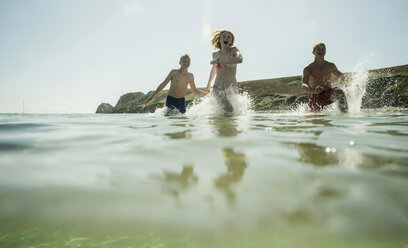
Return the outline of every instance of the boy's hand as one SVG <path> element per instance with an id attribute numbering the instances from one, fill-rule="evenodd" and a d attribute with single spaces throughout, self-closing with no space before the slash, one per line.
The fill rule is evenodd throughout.
<path id="1" fill-rule="evenodd" d="M 312 91 L 309 86 L 306 84 L 302 84 L 302 86 L 303 90 L 309 93 L 313 93 L 313 89 Z"/>
<path id="2" fill-rule="evenodd" d="M 315 90 L 315 94 L 319 94 L 324 91 L 324 88 L 321 86 L 317 86 Z"/>

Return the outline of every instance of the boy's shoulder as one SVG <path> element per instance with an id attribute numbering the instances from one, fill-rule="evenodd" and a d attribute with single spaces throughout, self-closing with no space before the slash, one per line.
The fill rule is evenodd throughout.
<path id="1" fill-rule="evenodd" d="M 313 62 L 309 64 L 305 67 L 304 66 L 304 70 L 308 70 L 306 71 L 310 70 L 312 70 L 310 69 L 314 66 L 314 62 Z"/>
<path id="2" fill-rule="evenodd" d="M 316 63 L 314 62 L 312 62 L 306 66 L 306 68 L 310 68 L 315 66 Z"/>
<path id="3" fill-rule="evenodd" d="M 172 69 L 170 72 L 170 74 L 174 75 L 177 74 L 182 74 L 179 69 Z M 189 76 L 193 77 L 194 76 L 193 73 L 189 72 L 187 72 L 186 75 Z"/>
<path id="4" fill-rule="evenodd" d="M 176 75 L 180 72 L 179 71 L 178 69 L 172 69 L 169 73 L 169 75 L 175 76 Z"/>

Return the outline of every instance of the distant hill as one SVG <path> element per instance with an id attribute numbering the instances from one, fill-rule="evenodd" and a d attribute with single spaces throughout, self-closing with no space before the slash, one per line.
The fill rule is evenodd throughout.
<path id="1" fill-rule="evenodd" d="M 295 108 L 298 104 L 307 102 L 309 97 L 301 88 L 301 76 L 286 77 L 271 79 L 255 80 L 239 82 L 238 85 L 240 92 L 247 92 L 251 98 L 253 103 L 252 108 L 256 111 L 281 110 Z M 366 93 L 363 99 L 362 108 L 378 108 L 387 106 L 408 108 L 408 65 L 402 65 L 393 67 L 370 70 Z M 106 102 L 99 105 L 96 113 L 141 113 L 154 112 L 156 108 L 162 108 L 165 104 L 167 90 L 162 90 L 152 101 L 149 105 L 144 106 L 145 100 L 152 95 L 154 91 L 151 91 L 146 94 L 141 92 L 128 93 L 121 96 L 117 103 L 114 107 Z M 191 103 L 197 96 L 188 90 L 186 96 L 186 104 Z"/>

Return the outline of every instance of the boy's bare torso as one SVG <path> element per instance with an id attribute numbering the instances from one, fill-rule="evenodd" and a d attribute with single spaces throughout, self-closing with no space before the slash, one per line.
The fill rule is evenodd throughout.
<path id="1" fill-rule="evenodd" d="M 330 88 L 331 88 L 331 81 L 332 73 L 337 69 L 334 64 L 327 61 L 323 61 L 323 63 L 318 63 L 314 62 L 310 64 L 306 67 L 308 69 L 310 77 L 309 80 L 309 84 L 312 89 L 314 89 L 319 86 L 323 87 L 325 91 L 326 90 Z"/>
<path id="2" fill-rule="evenodd" d="M 184 73 L 177 69 L 173 70 L 172 69 L 171 75 L 172 73 L 172 80 L 171 78 L 170 88 L 168 92 L 168 95 L 175 98 L 181 98 L 185 96 L 187 89 L 188 86 L 191 81 L 193 81 L 193 74 L 188 72 Z"/>

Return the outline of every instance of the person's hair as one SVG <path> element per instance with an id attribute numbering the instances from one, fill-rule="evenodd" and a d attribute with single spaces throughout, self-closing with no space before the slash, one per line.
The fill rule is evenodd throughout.
<path id="1" fill-rule="evenodd" d="M 324 43 L 320 42 L 318 43 L 316 43 L 313 47 L 313 53 L 315 51 L 317 47 L 322 46 L 326 47 Z"/>
<path id="2" fill-rule="evenodd" d="M 181 56 L 180 59 L 180 60 L 185 57 L 189 58 L 191 60 L 190 56 L 187 54 L 185 54 Z"/>
<path id="3" fill-rule="evenodd" d="M 226 32 L 230 33 L 232 37 L 231 46 L 233 46 L 235 40 L 235 36 L 234 35 L 231 31 L 224 29 L 219 29 L 221 30 L 216 30 L 212 35 L 212 37 L 211 42 L 213 46 L 217 49 L 221 49 L 220 36 L 221 38 L 222 33 Z"/>

